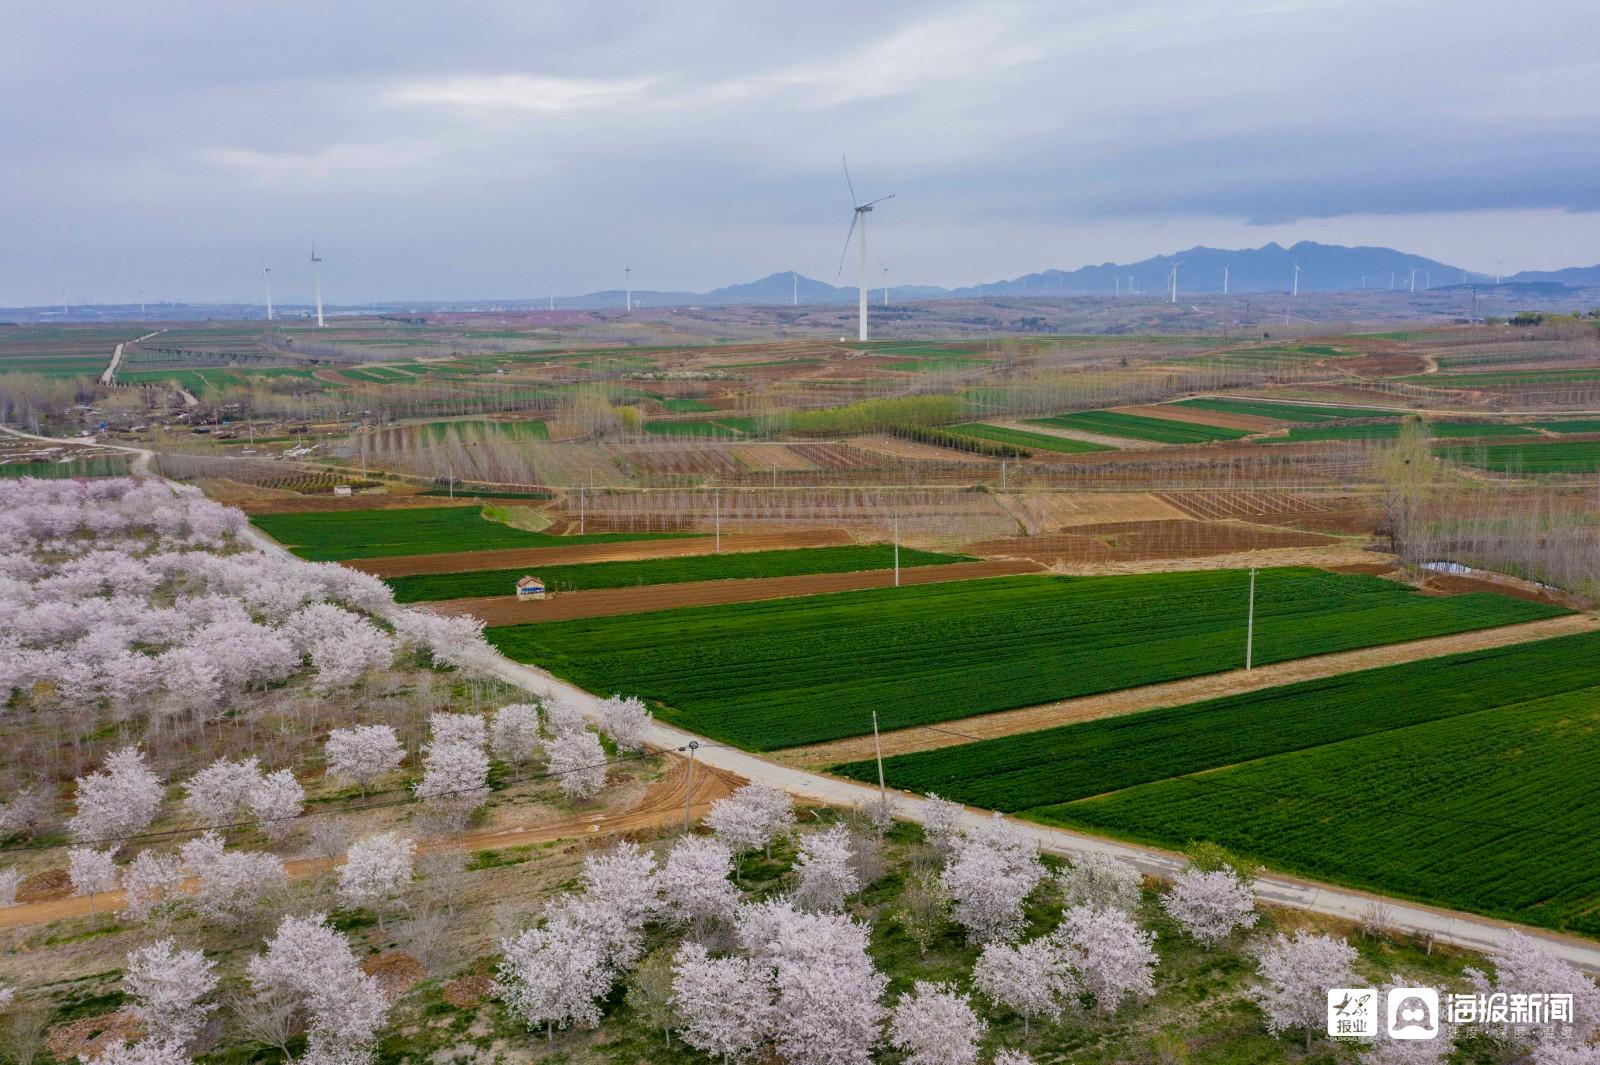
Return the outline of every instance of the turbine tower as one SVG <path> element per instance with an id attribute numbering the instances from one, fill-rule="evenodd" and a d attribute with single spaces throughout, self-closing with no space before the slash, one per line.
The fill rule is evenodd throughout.
<path id="1" fill-rule="evenodd" d="M 798 276 L 797 271 L 791 271 L 792 285 L 792 306 L 798 306 Z"/>
<path id="2" fill-rule="evenodd" d="M 866 217 L 877 204 L 895 196 L 891 194 L 863 203 L 857 199 L 846 161 L 842 159 L 851 199 L 853 214 L 836 276 L 841 272 L 850 241 L 858 226 L 860 231 L 859 246 L 858 341 L 868 340 L 868 275 L 868 258 L 866 238 Z"/>
<path id="3" fill-rule="evenodd" d="M 317 323 L 318 328 L 325 328 L 322 296 L 320 284 L 320 264 L 323 260 L 317 254 L 313 238 L 310 260 L 314 268 L 314 277 Z"/>
<path id="4" fill-rule="evenodd" d="M 1169 299 L 1169 303 L 1176 304 L 1178 270 L 1181 265 L 1180 261 L 1175 261 L 1171 264 L 1169 278 L 1170 288 Z"/>
<path id="5" fill-rule="evenodd" d="M 1415 285 L 1416 276 L 1418 272 L 1418 268 L 1412 267 L 1409 272 L 1409 283 L 1410 293 L 1414 294 L 1416 290 Z"/>
<path id="6" fill-rule="evenodd" d="M 271 322 L 274 318 L 274 311 L 272 298 L 271 281 L 271 270 L 270 266 L 264 266 L 264 270 L 266 289 L 266 320 Z"/>
<path id="7" fill-rule="evenodd" d="M 631 314 L 631 267 L 625 267 L 625 310 Z"/>
<path id="8" fill-rule="evenodd" d="M 1302 273 L 1305 273 L 1296 261 L 1293 268 L 1293 273 L 1292 296 L 1298 296 L 1299 280 Z"/>
<path id="9" fill-rule="evenodd" d="M 1229 292 L 1229 273 L 1230 269 L 1229 265 L 1225 264 L 1224 270 L 1223 288 L 1222 293 L 1225 297 Z"/>
<path id="10" fill-rule="evenodd" d="M 887 282 L 887 276 L 889 269 L 886 265 L 882 265 L 882 306 L 887 308 L 889 304 L 889 288 Z"/>

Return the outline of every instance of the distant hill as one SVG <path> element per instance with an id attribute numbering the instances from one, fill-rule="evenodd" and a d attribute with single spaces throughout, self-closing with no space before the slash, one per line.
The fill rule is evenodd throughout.
<path id="1" fill-rule="evenodd" d="M 1590 287 L 1600 287 L 1600 265 L 1585 267 L 1573 267 L 1552 271 L 1523 271 L 1504 280 L 1514 283 L 1555 283 L 1577 288 Z"/>

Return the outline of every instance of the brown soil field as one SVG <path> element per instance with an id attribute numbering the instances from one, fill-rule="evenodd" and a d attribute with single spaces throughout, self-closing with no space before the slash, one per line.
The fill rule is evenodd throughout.
<path id="1" fill-rule="evenodd" d="M 520 602 L 513 596 L 474 598 L 419 604 L 437 613 L 453 616 L 471 615 L 491 626 L 540 623 L 702 606 L 748 602 L 894 586 L 893 569 L 858 572 L 694 582 L 569 593 L 534 602 Z M 901 585 L 908 586 L 1039 572 L 1041 566 L 1024 558 L 908 568 L 901 571 Z"/>
<path id="2" fill-rule="evenodd" d="M 816 468 L 813 464 L 794 452 L 790 447 L 780 444 L 751 444 L 740 446 L 732 450 L 733 456 L 746 467 L 759 472 L 809 470 Z"/>
<path id="3" fill-rule="evenodd" d="M 1055 531 L 1071 527 L 1119 521 L 1142 521 L 1180 519 L 1186 514 L 1159 495 L 1149 493 L 1034 492 L 1010 494 L 995 494 L 994 498 L 1003 505 L 1027 527 L 1036 531 Z"/>
<path id="4" fill-rule="evenodd" d="M 412 488 L 384 493 L 360 494 L 347 497 L 320 495 L 311 497 L 295 495 L 279 496 L 259 496 L 255 498 L 232 498 L 216 497 L 250 514 L 293 513 L 324 511 L 341 511 L 475 505 L 480 502 L 462 489 L 454 498 L 447 496 L 434 497 L 417 495 Z"/>
<path id="5" fill-rule="evenodd" d="M 864 451 L 897 460 L 937 462 L 979 462 L 992 463 L 994 459 L 973 453 L 899 438 L 885 434 L 851 437 L 848 443 Z"/>
<path id="6" fill-rule="evenodd" d="M 599 811 L 532 825 L 514 825 L 438 839 L 418 841 L 417 852 L 422 855 L 437 852 L 495 850 L 524 844 L 599 834 L 613 835 L 646 832 L 682 822 L 686 761 L 674 755 L 671 770 L 647 789 L 637 804 L 625 810 L 610 813 Z M 65 883 L 57 895 L 0 909 L 0 928 L 19 927 L 86 915 L 92 912 L 115 912 L 125 904 L 122 890 L 97 894 L 93 898 L 67 895 Z M 691 815 L 697 819 L 707 813 L 711 805 L 745 783 L 741 777 L 699 764 L 695 770 Z M 291 880 L 314 875 L 327 869 L 329 863 L 323 858 L 300 858 L 283 863 Z"/>
<path id="7" fill-rule="evenodd" d="M 864 466 L 871 467 L 885 464 L 877 457 L 846 444 L 836 443 L 798 443 L 788 445 L 789 450 L 811 464 L 824 470 L 851 469 Z"/>
<path id="8" fill-rule="evenodd" d="M 1119 450 L 1132 451 L 1160 449 L 1166 445 L 1155 442 L 1118 437 L 1033 423 L 1015 419 L 996 418 L 988 420 L 988 424 L 1048 436 L 1097 444 Z M 1088 453 L 1098 456 L 1104 453 Z"/>
<path id="9" fill-rule="evenodd" d="M 1013 538 L 982 541 L 968 545 L 967 552 L 983 555 L 1030 558 L 1047 565 L 1078 565 L 1162 559 L 1190 558 L 1260 550 L 1333 546 L 1341 543 L 1337 538 L 1316 533 L 1221 521 L 1159 520 L 1115 522 L 1076 526 L 1073 531 L 1026 538 Z"/>
<path id="10" fill-rule="evenodd" d="M 1285 424 L 1280 420 L 1255 416 L 1208 411 L 1202 409 L 1177 407 L 1169 405 L 1141 405 L 1114 408 L 1117 412 L 1193 424 L 1257 432 L 1279 429 Z"/>
<path id="11" fill-rule="evenodd" d="M 708 554 L 717 552 L 713 536 L 687 539 L 625 541 L 538 548 L 516 548 L 351 560 L 342 564 L 379 577 L 391 577 L 558 564 L 610 561 L 626 561 Z M 723 535 L 721 543 L 723 553 L 848 545 L 855 540 L 841 529 L 804 529 L 782 532 Z"/>
<path id="12" fill-rule="evenodd" d="M 1387 352 L 1369 354 L 1353 358 L 1345 357 L 1329 363 L 1338 369 L 1364 377 L 1409 376 L 1427 372 L 1430 365 L 1427 359 L 1419 355 Z"/>
<path id="13" fill-rule="evenodd" d="M 1242 669 L 962 719 L 933 728 L 922 726 L 881 733 L 882 750 L 885 756 L 927 750 L 1162 707 L 1210 699 L 1349 672 L 1599 629 L 1596 618 L 1580 614 L 1362 650 L 1316 656 L 1268 665 L 1248 671 Z M 782 762 L 813 768 L 873 757 L 873 738 L 869 736 L 783 750 L 773 756 Z"/>
<path id="14" fill-rule="evenodd" d="M 635 473 L 651 477 L 660 476 L 697 475 L 738 475 L 746 472 L 746 467 L 736 460 L 726 448 L 711 446 L 662 445 L 657 447 L 618 449 L 617 454 L 632 467 Z"/>
<path id="15" fill-rule="evenodd" d="M 1157 498 L 1197 519 L 1211 519 L 1275 517 L 1325 511 L 1325 506 L 1306 497 L 1281 491 L 1240 489 L 1205 492 L 1184 492 L 1158 493 Z"/>

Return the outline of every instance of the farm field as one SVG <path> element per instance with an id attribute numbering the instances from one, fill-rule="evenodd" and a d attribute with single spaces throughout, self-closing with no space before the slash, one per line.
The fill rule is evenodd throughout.
<path id="1" fill-rule="evenodd" d="M 1081 412 L 1037 419 L 1027 419 L 1028 423 L 1168 444 L 1191 444 L 1238 439 L 1250 435 L 1247 431 L 1102 410 Z"/>
<path id="2" fill-rule="evenodd" d="M 1263 417 L 1289 422 L 1317 423 L 1345 419 L 1400 417 L 1399 413 L 1372 408 L 1323 406 L 1261 400 L 1210 398 L 1194 398 L 1177 401 L 1171 405 L 1224 413 Z"/>
<path id="3" fill-rule="evenodd" d="M 893 545 L 871 545 L 688 556 L 675 558 L 544 567 L 537 571 L 550 591 L 572 591 L 732 579 L 775 577 L 850 572 L 891 568 L 895 562 Z M 388 581 L 400 603 L 506 595 L 527 569 L 514 568 L 393 578 Z M 902 568 L 940 565 L 973 560 L 968 556 L 927 552 L 901 547 L 898 560 Z"/>
<path id="4" fill-rule="evenodd" d="M 1291 428 L 1286 436 L 1267 438 L 1266 443 L 1349 440 L 1376 441 L 1397 439 L 1401 428 L 1399 420 L 1380 424 L 1326 425 Z M 1427 422 L 1429 435 L 1436 438 L 1464 438 L 1530 436 L 1535 435 L 1533 430 L 1525 426 L 1502 423 L 1446 422 Z"/>
<path id="5" fill-rule="evenodd" d="M 1115 449 L 1090 442 L 974 422 L 954 425 L 948 429 L 952 433 L 1027 449 L 1069 454 L 1106 451 Z"/>
<path id="6" fill-rule="evenodd" d="M 664 718 L 712 737 L 759 750 L 819 742 L 869 732 L 872 709 L 888 730 L 1229 669 L 1242 664 L 1247 575 L 1221 570 L 1096 578 L 1018 577 L 908 589 L 887 589 L 575 622 L 490 629 L 490 640 L 511 658 L 534 662 L 591 690 L 631 690 L 659 703 Z M 1263 663 L 1555 616 L 1564 609 L 1488 594 L 1428 598 L 1382 578 L 1292 568 L 1263 571 L 1258 584 L 1255 659 Z"/>
<path id="7" fill-rule="evenodd" d="M 1482 445 L 1475 447 L 1436 447 L 1435 452 L 1448 460 L 1496 472 L 1541 474 L 1586 473 L 1600 469 L 1600 440 L 1588 441 L 1550 442 Z"/>
<path id="8" fill-rule="evenodd" d="M 639 534 L 617 533 L 563 536 L 520 530 L 484 517 L 482 507 L 432 507 L 389 510 L 328 511 L 254 515 L 251 522 L 301 557 L 315 562 L 504 548 L 548 547 L 645 539 L 676 538 L 679 534 Z"/>
<path id="9" fill-rule="evenodd" d="M 1600 419 L 1571 419 L 1567 420 L 1540 421 L 1531 423 L 1534 427 L 1561 434 L 1579 434 L 1600 433 Z"/>
<path id="10" fill-rule="evenodd" d="M 1244 694 L 885 759 L 890 785 L 1018 813 L 1037 821 L 1106 832 L 1167 847 L 1206 839 L 1283 870 L 1425 901 L 1588 934 L 1600 933 L 1600 887 L 1593 879 L 1600 815 L 1585 784 L 1600 774 L 1600 752 L 1590 740 L 1600 716 L 1600 633 L 1587 633 L 1347 674 Z M 858 761 L 835 768 L 851 778 L 876 780 L 874 764 Z"/>

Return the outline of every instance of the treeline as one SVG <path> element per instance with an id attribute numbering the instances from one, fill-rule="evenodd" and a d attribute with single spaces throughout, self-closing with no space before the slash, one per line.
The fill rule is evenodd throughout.
<path id="1" fill-rule="evenodd" d="M 815 410 L 796 411 L 792 416 L 790 426 L 797 433 L 820 434 L 846 434 L 885 431 L 897 427 L 949 424 L 961 420 L 961 404 L 957 396 L 945 394 L 925 394 L 909 396 L 868 399 L 846 405 Z"/>
<path id="2" fill-rule="evenodd" d="M 891 426 L 888 432 L 895 437 L 996 458 L 1018 459 L 1030 457 L 1031 453 L 1027 450 L 1007 444 L 975 438 L 945 429 L 923 426 Z"/>

